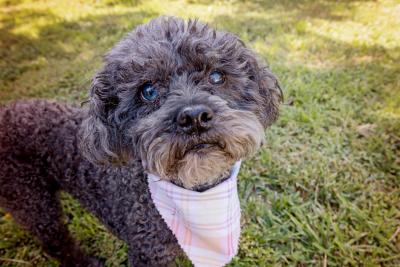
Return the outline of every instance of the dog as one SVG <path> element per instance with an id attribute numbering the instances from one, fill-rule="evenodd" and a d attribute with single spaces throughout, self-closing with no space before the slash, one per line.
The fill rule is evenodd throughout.
<path id="1" fill-rule="evenodd" d="M 160 17 L 137 27 L 111 49 L 104 58 L 104 65 L 93 78 L 88 101 L 83 108 L 45 100 L 21 100 L 0 108 L 0 206 L 12 215 L 16 222 L 35 235 L 47 253 L 58 260 L 62 266 L 103 266 L 102 260 L 88 255 L 80 248 L 68 231 L 64 221 L 58 197 L 60 191 L 65 191 L 79 201 L 85 209 L 93 214 L 116 236 L 128 244 L 128 258 L 131 266 L 167 266 L 182 252 L 175 237 L 160 216 L 151 198 L 146 178 L 146 173 L 153 173 L 177 186 L 196 191 L 204 191 L 222 182 L 233 164 L 254 154 L 263 143 L 265 129 L 278 118 L 282 94 L 277 78 L 263 62 L 234 34 L 216 30 L 196 20 L 185 21 L 174 17 Z"/>

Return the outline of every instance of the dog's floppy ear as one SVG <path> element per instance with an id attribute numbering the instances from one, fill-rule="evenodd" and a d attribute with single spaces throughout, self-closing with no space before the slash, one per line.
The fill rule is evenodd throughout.
<path id="1" fill-rule="evenodd" d="M 265 127 L 269 126 L 275 121 L 276 121 L 279 115 L 279 106 L 283 101 L 283 93 L 280 86 L 277 78 L 263 62 L 256 55 L 249 51 L 251 53 L 248 56 L 250 62 L 251 68 L 250 74 L 257 84 L 259 88 L 262 101 L 261 105 L 262 109 L 261 114 L 261 120 Z"/>
<path id="2" fill-rule="evenodd" d="M 121 151 L 121 142 L 122 138 L 118 126 L 114 121 L 114 117 L 112 113 L 119 101 L 112 84 L 112 72 L 105 69 L 96 74 L 92 81 L 90 93 L 88 115 L 82 123 L 79 134 L 80 140 L 79 139 L 80 150 L 87 159 L 93 163 L 100 164 L 115 163 L 121 161 L 122 154 Z"/>
<path id="3" fill-rule="evenodd" d="M 259 70 L 259 78 L 258 82 L 261 96 L 264 98 L 265 116 L 265 125 L 268 126 L 272 124 L 272 123 L 276 121 L 279 115 L 279 106 L 283 101 L 283 93 L 278 80 L 274 74 L 265 66 L 261 65 L 261 67 Z"/>

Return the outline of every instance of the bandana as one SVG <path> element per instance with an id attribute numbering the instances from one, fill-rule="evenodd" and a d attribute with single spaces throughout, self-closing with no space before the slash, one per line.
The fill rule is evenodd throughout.
<path id="1" fill-rule="evenodd" d="M 179 244 L 188 257 L 196 267 L 220 267 L 226 265 L 237 254 L 240 234 L 240 205 L 237 190 L 237 177 L 240 167 L 241 162 L 239 160 L 233 167 L 229 178 L 216 186 L 203 192 L 198 192 L 189 190 L 179 187 L 152 174 L 148 174 L 148 181 L 152 199 L 157 209 L 168 226 L 176 237 Z"/>

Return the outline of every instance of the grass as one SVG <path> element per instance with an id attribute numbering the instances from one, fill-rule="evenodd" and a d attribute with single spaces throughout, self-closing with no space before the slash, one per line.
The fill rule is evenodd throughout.
<path id="1" fill-rule="evenodd" d="M 240 195 L 243 211 L 243 229 L 239 254 L 229 266 L 400 266 L 400 200 L 400 16 L 400 3 L 396 1 L 309 1 L 269 0 L 247 1 L 161 1 L 78 1 L 74 0 L 32 1 L 0 0 L 0 103 L 21 98 L 40 97 L 78 103 L 86 98 L 90 78 L 101 63 L 101 55 L 126 33 L 137 25 L 162 14 L 199 18 L 218 28 L 234 32 L 266 59 L 280 79 L 286 98 L 280 121 L 267 131 L 267 145 L 263 150 L 245 164 L 240 175 Z M 127 266 L 126 246 L 109 233 L 68 196 L 64 194 L 63 203 L 71 230 L 88 250 L 107 259 L 107 266 Z M 31 236 L 19 228 L 8 215 L 0 212 L 0 266 L 58 266 L 46 256 Z M 177 266 L 190 266 L 184 259 Z"/>

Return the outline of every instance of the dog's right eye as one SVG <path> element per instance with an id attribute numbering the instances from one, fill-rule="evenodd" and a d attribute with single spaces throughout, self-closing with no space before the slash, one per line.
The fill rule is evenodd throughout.
<path id="1" fill-rule="evenodd" d="M 153 84 L 149 83 L 147 83 L 143 85 L 141 89 L 141 96 L 145 101 L 152 102 L 156 100 L 159 94 L 158 91 Z"/>

